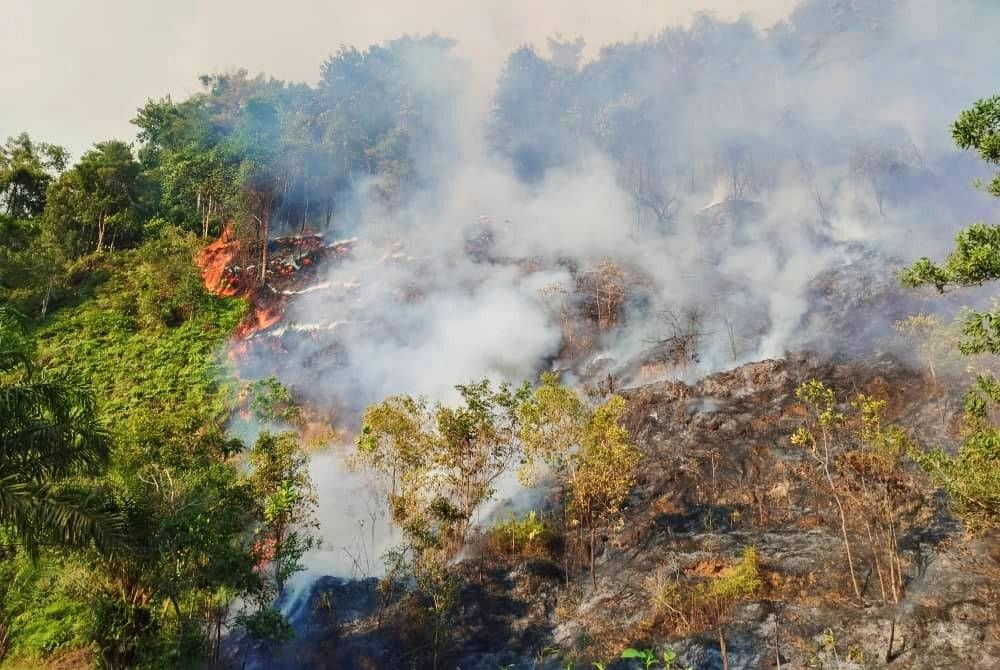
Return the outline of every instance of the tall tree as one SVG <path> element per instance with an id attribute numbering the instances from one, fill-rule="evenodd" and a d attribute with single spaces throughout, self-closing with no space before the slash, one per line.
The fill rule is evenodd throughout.
<path id="1" fill-rule="evenodd" d="M 113 140 L 99 143 L 81 157 L 80 161 L 56 180 L 48 192 L 48 204 L 45 212 L 47 226 L 71 256 L 78 256 L 93 250 L 99 253 L 108 248 L 132 246 L 142 238 L 142 228 L 149 204 L 149 185 L 142 172 L 142 167 L 134 158 L 131 147 L 124 142 Z"/>
<path id="2" fill-rule="evenodd" d="M 580 546 L 585 548 L 592 580 L 596 587 L 596 559 L 599 534 L 619 523 L 623 507 L 636 480 L 636 472 L 643 455 L 632 443 L 631 437 L 623 422 L 627 408 L 624 398 L 615 394 L 596 407 L 588 407 L 576 392 L 560 384 L 555 374 L 547 373 L 542 376 L 542 384 L 517 408 L 525 462 L 520 474 L 522 480 L 530 483 L 540 462 L 548 465 L 556 475 L 566 494 L 566 511 L 569 525 L 578 529 Z"/>
<path id="3" fill-rule="evenodd" d="M 506 385 L 495 388 L 488 380 L 457 386 L 463 402 L 455 407 L 439 404 L 430 407 L 426 400 L 403 396 L 392 397 L 366 410 L 357 442 L 359 461 L 390 479 L 392 488 L 388 498 L 394 520 L 403 530 L 416 553 L 449 558 L 463 545 L 476 508 L 494 496 L 494 483 L 511 465 L 520 448 L 518 407 L 528 396 L 527 386 L 515 390 Z"/>
<path id="4" fill-rule="evenodd" d="M 1000 521 L 1000 430 L 989 418 L 989 406 L 1000 401 L 1000 382 L 991 371 L 981 371 L 965 400 L 970 429 L 956 456 L 951 456 L 940 449 L 918 455 L 918 460 L 931 477 L 952 495 L 960 510 L 976 521 L 994 523 Z M 974 286 L 1000 279 L 1000 226 L 975 223 L 957 235 L 954 249 L 940 266 L 925 256 L 900 273 L 902 282 L 909 287 L 932 286 L 942 293 L 957 287 Z M 977 102 L 961 114 L 951 130 L 958 147 L 976 150 L 982 159 L 1000 167 L 1000 95 Z M 963 336 L 957 346 L 964 355 L 1000 354 L 1000 307 L 985 310 L 966 309 L 963 316 Z M 991 193 L 1000 197 L 1000 172 L 987 187 Z"/>
<path id="5" fill-rule="evenodd" d="M 276 435 L 265 432 L 259 436 L 249 455 L 249 462 L 253 469 L 249 479 L 250 489 L 260 508 L 260 517 L 257 529 L 256 555 L 261 569 L 269 568 L 269 585 L 274 585 L 270 595 L 279 595 L 288 579 L 303 568 L 300 560 L 306 551 L 319 545 L 313 531 L 319 526 L 315 514 L 317 499 L 308 469 L 308 457 L 301 448 L 296 434 L 289 432 Z"/>

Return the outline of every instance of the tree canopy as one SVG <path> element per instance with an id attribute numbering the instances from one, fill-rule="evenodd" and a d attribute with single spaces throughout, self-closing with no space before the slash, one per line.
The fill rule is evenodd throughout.
<path id="1" fill-rule="evenodd" d="M 1000 430 L 989 418 L 989 408 L 1000 401 L 1000 383 L 990 370 L 981 370 L 965 400 L 971 430 L 954 457 L 940 448 L 918 455 L 918 460 L 933 478 L 953 496 L 960 510 L 973 519 L 994 523 L 1000 520 Z M 931 286 L 941 293 L 953 288 L 979 285 L 1000 279 L 1000 226 L 976 223 L 957 234 L 954 249 L 941 265 L 926 257 L 920 259 L 901 272 L 902 284 L 912 287 Z M 1000 143 L 997 132 L 1000 127 L 1000 95 L 976 102 L 970 109 L 963 112 L 953 126 L 953 135 L 960 148 L 976 150 L 983 159 L 994 165 L 1000 165 Z M 1000 308 L 986 310 L 964 309 L 962 335 L 957 348 L 965 355 L 1000 354 Z M 989 186 L 989 191 L 1000 198 L 1000 175 Z"/>

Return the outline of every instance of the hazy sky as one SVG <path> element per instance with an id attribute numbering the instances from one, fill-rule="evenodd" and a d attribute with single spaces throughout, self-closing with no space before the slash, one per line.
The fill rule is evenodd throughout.
<path id="1" fill-rule="evenodd" d="M 281 78 L 314 82 L 321 61 L 343 43 L 361 47 L 405 34 L 424 34 L 434 31 L 460 40 L 460 53 L 475 64 L 477 76 L 492 85 L 499 64 L 511 49 L 525 42 L 543 44 L 546 37 L 559 33 L 567 37 L 584 36 L 590 46 L 654 33 L 666 25 L 687 22 L 695 11 L 711 11 L 729 17 L 748 12 L 759 25 L 767 26 L 786 15 L 796 0 L 433 0 L 429 2 L 393 0 L 282 0 L 275 2 L 253 0 L 0 0 L 4 6 L 0 35 L 0 139 L 25 130 L 40 139 L 69 146 L 75 157 L 100 138 L 135 136 L 129 121 L 146 99 L 169 93 L 179 99 L 198 90 L 197 75 L 241 66 Z"/>

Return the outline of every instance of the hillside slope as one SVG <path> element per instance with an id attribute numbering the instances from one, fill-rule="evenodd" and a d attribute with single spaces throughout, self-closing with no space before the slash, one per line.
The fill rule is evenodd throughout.
<path id="1" fill-rule="evenodd" d="M 919 474 L 908 468 L 899 475 L 907 493 L 899 509 L 902 585 L 899 605 L 880 593 L 878 569 L 861 533 L 866 519 L 849 517 L 848 526 L 863 598 L 853 597 L 833 498 L 819 479 L 807 452 L 788 438 L 802 424 L 805 408 L 795 397 L 796 386 L 809 379 L 821 380 L 844 393 L 892 394 L 885 415 L 928 443 L 948 443 L 962 411 L 949 393 L 933 390 L 922 376 L 885 357 L 843 364 L 803 355 L 780 361 L 763 361 L 711 376 L 693 385 L 665 381 L 628 391 L 631 429 L 645 455 L 640 484 L 631 496 L 620 531 L 601 537 L 595 584 L 584 574 L 574 574 L 567 585 L 563 565 L 555 556 L 502 556 L 483 543 L 458 566 L 465 576 L 451 650 L 442 668 L 562 668 L 616 658 L 625 647 L 672 647 L 694 668 L 722 668 L 717 631 L 705 611 L 695 607 L 675 617 L 684 597 L 675 589 L 726 573 L 745 546 L 759 549 L 761 587 L 723 617 L 729 668 L 883 667 L 887 656 L 897 668 L 995 667 L 1000 661 L 1000 619 L 996 608 L 1000 558 L 995 535 L 971 539 Z M 349 581 L 328 578 L 317 581 L 310 598 L 292 609 L 300 638 L 276 658 L 258 657 L 259 667 L 423 667 L 421 637 L 409 602 L 380 602 L 378 580 Z"/>

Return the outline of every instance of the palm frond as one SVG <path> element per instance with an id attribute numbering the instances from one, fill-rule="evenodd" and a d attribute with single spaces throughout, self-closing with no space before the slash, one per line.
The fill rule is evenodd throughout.
<path id="1" fill-rule="evenodd" d="M 94 489 L 73 481 L 72 477 L 95 473 L 108 458 L 110 441 L 96 414 L 96 403 L 90 389 L 63 376 L 33 371 L 33 350 L 18 313 L 0 305 L 0 524 L 12 530 L 27 553 L 35 558 L 43 542 L 76 546 L 94 543 L 102 547 L 112 547 L 121 531 L 121 519 L 111 512 Z"/>

